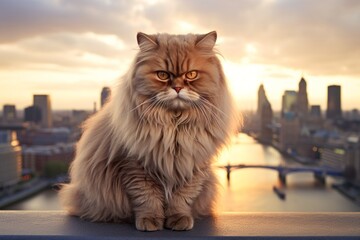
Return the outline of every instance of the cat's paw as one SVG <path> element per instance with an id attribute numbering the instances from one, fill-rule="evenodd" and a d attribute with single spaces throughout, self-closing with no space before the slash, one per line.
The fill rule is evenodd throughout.
<path id="1" fill-rule="evenodd" d="M 181 231 L 193 229 L 194 221 L 193 217 L 184 215 L 180 215 L 176 214 L 171 216 L 170 216 L 166 219 L 165 226 L 167 228 L 172 230 Z"/>
<path id="2" fill-rule="evenodd" d="M 162 230 L 163 228 L 164 220 L 160 218 L 143 217 L 142 219 L 141 217 L 136 219 L 135 223 L 137 230 L 144 231 L 155 231 Z"/>

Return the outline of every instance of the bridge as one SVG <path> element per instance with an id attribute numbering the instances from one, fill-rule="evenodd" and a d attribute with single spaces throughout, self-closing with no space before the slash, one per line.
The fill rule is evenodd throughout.
<path id="1" fill-rule="evenodd" d="M 281 183 L 286 184 L 286 177 L 287 175 L 292 173 L 307 172 L 311 172 L 313 173 L 316 180 L 323 184 L 325 184 L 325 180 L 326 176 L 344 176 L 344 172 L 339 170 L 332 169 L 332 168 L 312 166 L 287 166 L 277 165 L 279 166 L 271 165 L 257 165 L 245 164 L 231 165 L 229 164 L 225 166 L 219 166 L 219 168 L 224 168 L 227 172 L 227 176 L 228 182 L 230 179 L 230 175 L 232 170 L 248 168 L 259 168 L 273 170 L 278 171 L 279 181 L 280 179 Z"/>

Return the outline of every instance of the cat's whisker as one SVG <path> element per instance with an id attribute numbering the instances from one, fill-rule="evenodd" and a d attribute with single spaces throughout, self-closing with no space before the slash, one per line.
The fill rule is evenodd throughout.
<path id="1" fill-rule="evenodd" d="M 200 97 L 200 101 L 201 101 L 206 104 L 213 108 L 222 114 L 226 117 L 229 118 L 229 116 L 223 111 L 217 107 L 209 101 L 206 99 L 202 97 Z"/>
<path id="2" fill-rule="evenodd" d="M 217 112 L 215 112 L 212 105 L 211 105 L 202 104 L 198 106 L 200 106 L 203 113 L 207 119 L 208 122 L 211 123 L 213 122 L 214 123 L 219 127 L 220 127 L 226 124 L 225 123 L 223 119 L 219 116 L 218 116 Z M 211 116 L 211 120 L 209 116 L 209 115 Z M 210 113 L 209 114 L 205 114 L 208 113 Z M 203 101 L 202 103 L 204 103 Z"/>
<path id="3" fill-rule="evenodd" d="M 201 114 L 198 115 L 202 116 L 201 115 L 203 116 L 205 121 L 206 121 L 206 124 L 210 124 L 211 122 L 206 111 L 203 106 L 197 103 L 196 103 L 193 105 L 197 108 L 195 108 L 198 112 L 199 110 Z"/>
<path id="4" fill-rule="evenodd" d="M 132 109 L 128 111 L 131 112 L 137 109 L 145 104 L 149 103 L 156 99 L 156 95 L 146 100 L 135 107 Z"/>
<path id="5" fill-rule="evenodd" d="M 157 97 L 156 101 L 155 101 L 147 108 L 143 112 L 140 116 L 140 120 L 141 122 L 144 120 L 145 114 L 146 116 L 149 112 L 150 113 L 156 109 L 156 108 L 161 107 L 162 102 L 160 98 L 159 100 Z M 149 115 L 155 116 L 159 115 L 157 114 L 151 114 Z M 159 120 L 158 118 L 157 120 Z"/>
<path id="6" fill-rule="evenodd" d="M 139 122 L 142 123 L 143 123 L 143 122 L 145 115 L 149 113 L 154 107 L 154 104 L 155 106 L 157 101 L 153 102 L 151 102 L 153 103 L 148 106 L 146 107 L 148 108 L 144 109 L 139 117 L 140 117 Z"/>
<path id="7" fill-rule="evenodd" d="M 143 123 L 144 119 L 145 116 L 151 111 L 154 106 L 152 104 L 150 105 L 143 111 L 139 117 L 140 117 L 139 121 L 142 123 Z"/>

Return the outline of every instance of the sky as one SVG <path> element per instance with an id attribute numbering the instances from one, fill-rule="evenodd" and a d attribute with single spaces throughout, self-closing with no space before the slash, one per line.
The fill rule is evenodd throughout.
<path id="1" fill-rule="evenodd" d="M 18 111 L 32 104 L 32 94 L 50 94 L 53 109 L 92 109 L 94 101 L 99 105 L 102 86 L 115 86 L 118 80 L 128 69 L 138 49 L 136 38 L 137 31 L 150 34 L 166 32 L 174 34 L 205 33 L 216 30 L 218 34 L 217 48 L 221 53 L 220 57 L 231 89 L 237 101 L 239 108 L 245 110 L 255 110 L 259 85 L 264 84 L 268 98 L 274 110 L 281 109 L 281 98 L 284 90 L 297 90 L 300 79 L 303 75 L 307 82 L 309 103 L 319 105 L 326 111 L 327 86 L 335 84 L 342 86 L 342 109 L 360 108 L 360 0 L 328 0 L 324 1 L 304 0 L 163 0 L 7 0 L 0 0 L 0 106 L 7 104 L 15 104 Z"/>

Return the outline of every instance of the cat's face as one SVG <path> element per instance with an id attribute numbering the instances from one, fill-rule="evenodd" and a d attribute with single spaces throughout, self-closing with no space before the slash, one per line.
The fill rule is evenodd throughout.
<path id="1" fill-rule="evenodd" d="M 196 35 L 192 34 L 184 35 L 170 35 L 166 34 L 150 35 L 139 33 L 137 37 L 140 50 L 136 60 L 133 82 L 137 94 L 157 108 L 164 108 L 170 111 L 179 111 L 195 107 L 200 105 L 216 94 L 223 77 L 220 64 L 213 51 L 213 47 L 216 40 L 216 32 L 211 32 L 205 35 Z"/>

